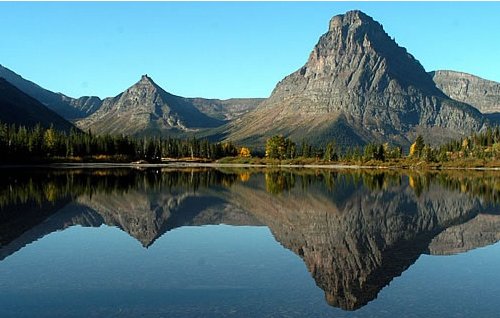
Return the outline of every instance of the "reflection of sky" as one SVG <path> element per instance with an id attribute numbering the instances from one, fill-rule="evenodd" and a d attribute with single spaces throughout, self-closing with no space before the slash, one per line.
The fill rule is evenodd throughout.
<path id="1" fill-rule="evenodd" d="M 490 246 L 473 250 L 466 253 L 450 256 L 436 256 L 422 255 L 419 260 L 404 273 L 400 279 L 395 279 L 387 289 L 383 289 L 378 298 L 386 300 L 388 294 L 396 302 L 406 303 L 410 301 L 415 303 L 412 309 L 414 314 L 423 317 L 427 314 L 434 317 L 498 317 L 500 306 L 499 300 L 500 282 L 500 242 Z"/>
<path id="2" fill-rule="evenodd" d="M 85 317 L 92 313 L 98 316 L 136 316 L 142 313 L 147 317 L 156 317 L 162 313 L 180 316 L 220 315 L 232 313 L 236 316 L 278 314 L 298 317 L 302 315 L 348 317 L 440 317 L 455 316 L 494 317 L 498 306 L 500 255 L 499 244 L 454 256 L 423 256 L 400 277 L 393 280 L 389 287 L 383 289 L 377 299 L 355 312 L 347 312 L 328 306 L 324 300 L 323 292 L 318 288 L 299 257 L 278 245 L 267 227 L 223 226 L 182 227 L 168 232 L 146 250 L 137 241 L 118 229 L 104 226 L 97 228 L 73 227 L 61 232 L 53 233 L 17 252 L 0 263 L 0 317 L 9 317 L 78 316 Z"/>
<path id="3" fill-rule="evenodd" d="M 71 304 L 62 304 L 57 300 L 61 297 L 84 308 L 96 301 L 95 297 L 107 297 L 96 302 L 94 310 L 108 306 L 127 307 L 129 303 L 140 306 L 151 306 L 150 310 L 162 310 L 161 306 L 172 308 L 183 302 L 188 307 L 240 306 L 242 301 L 244 307 L 267 302 L 267 306 L 279 306 L 281 301 L 298 303 L 304 293 L 315 296 L 317 305 L 323 304 L 322 291 L 315 287 L 314 283 L 301 260 L 276 242 L 266 227 L 224 226 L 184 227 L 170 231 L 148 249 L 143 248 L 139 243 L 120 230 L 108 227 L 92 228 L 73 227 L 61 232 L 56 232 L 26 247 L 0 263 L 0 309 L 0 316 L 5 317 L 1 311 L 27 305 L 35 310 L 38 306 L 61 306 L 70 310 Z M 76 296 L 78 300 L 72 299 L 69 295 Z"/>

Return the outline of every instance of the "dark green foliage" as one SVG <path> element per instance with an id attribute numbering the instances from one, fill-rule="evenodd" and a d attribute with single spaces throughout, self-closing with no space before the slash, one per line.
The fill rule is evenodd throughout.
<path id="1" fill-rule="evenodd" d="M 281 160 L 290 159 L 294 159 L 296 156 L 296 144 L 289 139 L 284 137 L 280 135 L 281 136 L 274 136 L 270 138 L 266 141 L 266 157 L 272 159 L 277 159 Z"/>
<path id="2" fill-rule="evenodd" d="M 469 137 L 459 140 L 450 142 L 434 150 L 433 151 L 437 161 L 446 161 L 460 157 L 485 160 L 490 159 L 500 159 L 500 130 L 497 125 L 495 128 L 489 127 L 485 131 L 478 133 L 474 133 Z"/>
<path id="3" fill-rule="evenodd" d="M 365 146 L 363 159 L 366 161 L 372 160 L 385 161 L 385 150 L 383 145 L 369 144 Z"/>
<path id="4" fill-rule="evenodd" d="M 303 158 L 308 158 L 312 156 L 312 146 L 305 140 L 303 140 L 302 143 L 301 147 L 301 151 L 300 156 L 305 157 Z"/>
<path id="5" fill-rule="evenodd" d="M 124 161 L 145 160 L 149 162 L 160 162 L 162 158 L 193 158 L 216 159 L 228 156 L 234 156 L 238 155 L 238 149 L 231 143 L 210 143 L 206 140 L 201 140 L 194 138 L 187 140 L 169 138 L 163 139 L 156 137 L 133 138 L 126 136 L 93 135 L 90 130 L 87 134 L 72 128 L 69 133 L 58 131 L 52 127 L 44 129 L 40 124 L 30 129 L 23 126 L 8 125 L 0 121 L 0 162 L 16 163 L 50 161 L 55 157 L 60 158 L 69 158 L 73 157 L 82 158 L 104 156 L 112 160 L 118 158 Z"/>
<path id="6" fill-rule="evenodd" d="M 332 141 L 328 143 L 326 147 L 324 156 L 324 160 L 329 161 L 338 161 L 339 156 L 338 155 L 338 148 L 337 150 L 335 141 Z"/>

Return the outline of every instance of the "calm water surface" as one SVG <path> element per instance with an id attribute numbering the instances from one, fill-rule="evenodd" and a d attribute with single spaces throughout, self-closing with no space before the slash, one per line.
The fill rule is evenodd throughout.
<path id="1" fill-rule="evenodd" d="M 0 170 L 0 317 L 304 317 L 498 317 L 500 304 L 500 172 L 403 173 L 387 171 L 276 170 L 228 170 L 188 169 L 108 170 Z"/>

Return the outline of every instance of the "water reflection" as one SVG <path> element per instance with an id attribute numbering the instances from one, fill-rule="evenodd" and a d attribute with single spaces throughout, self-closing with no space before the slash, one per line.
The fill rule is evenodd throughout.
<path id="1" fill-rule="evenodd" d="M 120 228 L 139 241 L 144 247 L 148 247 L 169 230 L 186 225 L 226 224 L 235 225 L 266 225 L 278 242 L 302 258 L 317 285 L 325 292 L 326 301 L 333 306 L 348 310 L 358 309 L 377 297 L 378 292 L 407 269 L 424 253 L 443 255 L 462 252 L 497 242 L 500 238 L 500 221 L 498 206 L 500 199 L 499 172 L 403 173 L 392 171 L 271 170 L 223 170 L 207 169 L 89 170 L 83 169 L 60 171 L 2 171 L 0 182 L 0 261 L 12 255 L 28 244 L 50 233 L 76 225 L 97 227 L 103 224 Z"/>

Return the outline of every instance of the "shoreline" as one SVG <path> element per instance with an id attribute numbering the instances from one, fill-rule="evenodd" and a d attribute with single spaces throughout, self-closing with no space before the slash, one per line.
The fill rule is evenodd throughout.
<path id="1" fill-rule="evenodd" d="M 373 165 L 333 164 L 262 164 L 240 163 L 221 163 L 213 162 L 209 163 L 191 162 L 155 163 L 123 163 L 101 162 L 98 163 L 92 162 L 85 163 L 64 162 L 60 163 L 30 164 L 16 164 L 0 165 L 0 169 L 36 168 L 51 169 L 75 169 L 79 168 L 88 169 L 123 168 L 202 168 L 281 168 L 304 169 L 323 169 L 338 170 L 345 169 L 388 170 L 437 171 L 449 170 L 492 171 L 500 171 L 500 167 L 461 167 L 457 166 L 425 167 L 427 166 L 420 167 Z"/>

